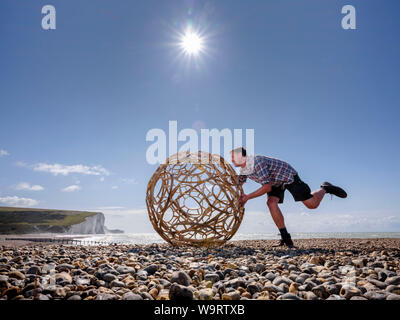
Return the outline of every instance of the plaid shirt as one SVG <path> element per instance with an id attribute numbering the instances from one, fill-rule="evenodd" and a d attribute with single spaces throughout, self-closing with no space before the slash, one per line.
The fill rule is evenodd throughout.
<path id="1" fill-rule="evenodd" d="M 263 185 L 270 183 L 274 186 L 284 186 L 293 182 L 294 180 L 294 176 L 298 174 L 296 170 L 284 161 L 277 159 L 258 155 L 253 157 L 249 156 L 247 157 L 246 166 L 245 168 L 241 168 L 240 173 L 239 180 L 239 184 L 242 184 L 246 182 L 247 178 L 249 178 L 254 181 Z"/>

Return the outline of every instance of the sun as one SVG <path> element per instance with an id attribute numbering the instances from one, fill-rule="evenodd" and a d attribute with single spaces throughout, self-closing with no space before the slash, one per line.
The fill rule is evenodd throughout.
<path id="1" fill-rule="evenodd" d="M 196 56 L 201 52 L 203 51 L 204 47 L 204 42 L 201 36 L 195 32 L 189 29 L 182 35 L 180 45 L 183 50 L 185 54 L 192 56 Z"/>

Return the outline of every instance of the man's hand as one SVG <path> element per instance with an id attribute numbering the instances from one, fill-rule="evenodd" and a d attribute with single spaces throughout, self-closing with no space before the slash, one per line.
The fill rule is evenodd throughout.
<path id="1" fill-rule="evenodd" d="M 241 205 L 245 205 L 245 204 L 249 199 L 249 198 L 246 194 L 242 194 L 239 199 L 239 201 Z"/>

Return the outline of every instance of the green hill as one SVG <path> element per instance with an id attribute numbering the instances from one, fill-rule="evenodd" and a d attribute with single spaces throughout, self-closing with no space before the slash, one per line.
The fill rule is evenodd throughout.
<path id="1" fill-rule="evenodd" d="M 83 222 L 86 218 L 96 214 L 99 212 L 76 211 L 45 209 L 19 208 L 10 207 L 0 207 L 0 234 L 14 234 L 35 233 L 39 232 L 43 233 L 48 232 L 58 233 L 67 231 L 68 227 Z"/>

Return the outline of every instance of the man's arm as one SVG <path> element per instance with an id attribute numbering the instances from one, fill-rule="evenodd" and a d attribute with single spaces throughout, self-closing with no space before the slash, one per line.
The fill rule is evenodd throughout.
<path id="1" fill-rule="evenodd" d="M 247 195 L 245 194 L 241 195 L 240 200 L 240 202 L 244 205 L 248 200 L 256 198 L 261 196 L 271 191 L 272 187 L 271 183 L 267 183 L 269 184 L 265 184 L 261 187 L 255 191 Z"/>
<path id="2" fill-rule="evenodd" d="M 248 196 L 248 200 L 259 197 L 271 191 L 272 187 L 272 185 L 270 184 L 265 184 L 260 187 L 260 188 L 253 192 L 247 195 Z"/>

